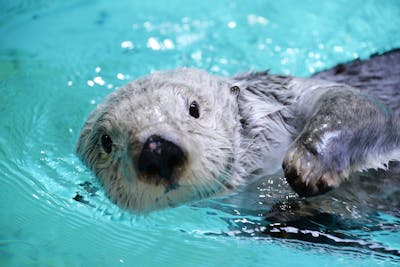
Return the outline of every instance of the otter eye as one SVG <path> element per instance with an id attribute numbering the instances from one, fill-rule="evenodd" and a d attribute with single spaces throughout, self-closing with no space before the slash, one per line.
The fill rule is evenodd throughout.
<path id="1" fill-rule="evenodd" d="M 107 154 L 110 154 L 112 150 L 112 142 L 111 138 L 107 135 L 102 135 L 101 139 L 101 143 L 102 147 Z"/>
<path id="2" fill-rule="evenodd" d="M 199 112 L 199 107 L 197 102 L 195 101 L 194 101 L 190 104 L 189 109 L 189 114 L 193 117 L 197 119 L 197 117 L 198 119 L 200 115 Z"/>

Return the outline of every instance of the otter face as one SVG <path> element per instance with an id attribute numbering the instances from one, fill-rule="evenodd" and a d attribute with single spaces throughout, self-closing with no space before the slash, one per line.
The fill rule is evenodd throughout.
<path id="1" fill-rule="evenodd" d="M 235 171 L 240 129 L 237 101 L 238 88 L 230 86 L 227 80 L 210 75 L 203 71 L 191 69 L 179 69 L 173 71 L 156 73 L 135 81 L 109 95 L 90 115 L 81 132 L 76 149 L 81 160 L 93 171 L 104 187 L 109 198 L 122 208 L 143 213 L 171 206 L 175 206 L 221 193 L 234 187 L 241 181 Z"/>

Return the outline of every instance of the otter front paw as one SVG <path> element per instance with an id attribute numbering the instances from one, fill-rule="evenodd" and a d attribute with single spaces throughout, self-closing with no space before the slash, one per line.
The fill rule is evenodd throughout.
<path id="1" fill-rule="evenodd" d="M 340 173 L 332 170 L 322 161 L 321 155 L 316 154 L 309 151 L 302 144 L 295 144 L 290 147 L 286 154 L 283 164 L 283 169 L 287 180 L 293 190 L 301 196 L 312 196 L 322 194 L 339 186 L 344 176 L 344 172 Z"/>

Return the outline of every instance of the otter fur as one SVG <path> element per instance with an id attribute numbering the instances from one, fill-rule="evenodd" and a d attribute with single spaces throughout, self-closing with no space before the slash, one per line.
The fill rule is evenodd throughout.
<path id="1" fill-rule="evenodd" d="M 109 198 L 120 207 L 138 213 L 143 213 L 168 207 L 172 207 L 232 191 L 257 179 L 279 172 L 282 168 L 289 184 L 301 196 L 311 196 L 324 193 L 339 186 L 352 172 L 374 168 L 386 168 L 388 161 L 400 161 L 400 119 L 399 115 L 400 89 L 400 51 L 394 51 L 363 61 L 357 61 L 338 66 L 309 79 L 269 74 L 268 72 L 249 72 L 226 78 L 212 75 L 202 70 L 184 68 L 154 73 L 136 80 L 110 94 L 89 116 L 80 134 L 76 150 L 80 158 L 95 174 L 103 186 Z"/>

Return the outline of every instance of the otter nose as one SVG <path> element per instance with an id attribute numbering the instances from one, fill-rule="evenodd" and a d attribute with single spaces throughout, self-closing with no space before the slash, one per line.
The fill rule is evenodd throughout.
<path id="1" fill-rule="evenodd" d="M 181 148 L 177 145 L 170 141 L 166 140 L 161 137 L 157 135 L 151 135 L 146 141 L 143 147 L 139 157 L 138 164 L 138 168 L 139 172 L 142 172 L 147 174 L 152 175 L 158 174 L 159 176 L 169 180 L 175 168 L 181 165 L 185 159 L 185 155 Z"/>

